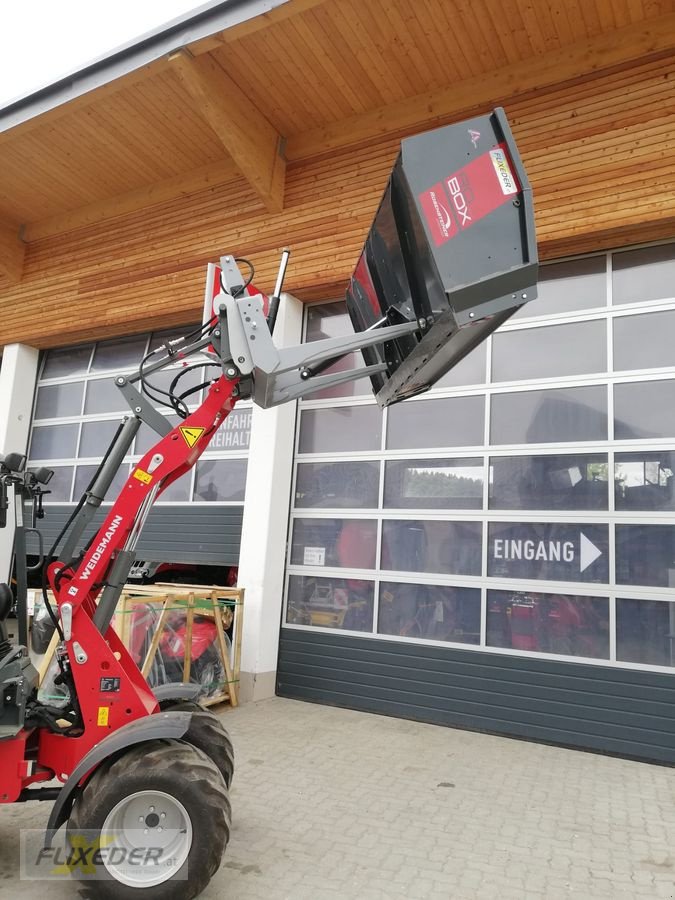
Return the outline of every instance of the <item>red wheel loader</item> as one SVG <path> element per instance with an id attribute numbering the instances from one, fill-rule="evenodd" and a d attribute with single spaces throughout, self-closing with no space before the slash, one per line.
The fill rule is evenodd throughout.
<path id="1" fill-rule="evenodd" d="M 217 270 L 216 290 L 208 291 L 203 328 L 148 353 L 134 376 L 115 379 L 130 408 L 95 475 L 54 546 L 44 554 L 44 599 L 58 635 L 58 681 L 67 699 L 54 707 L 38 700 L 37 675 L 26 652 L 25 566 L 18 580 L 19 645 L 10 645 L 4 627 L 0 631 L 0 801 L 11 803 L 43 798 L 54 802 L 44 844 L 48 849 L 65 823 L 71 847 L 81 849 L 84 833 L 100 848 L 94 880 L 83 889 L 102 898 L 190 898 L 199 895 L 217 869 L 229 838 L 231 815 L 228 795 L 234 764 L 232 745 L 219 720 L 196 705 L 189 685 L 165 685 L 153 692 L 109 623 L 135 558 L 136 543 L 153 504 L 167 487 L 195 464 L 221 423 L 243 397 L 267 408 L 367 374 L 379 404 L 386 406 L 426 390 L 516 310 L 535 296 L 537 268 L 531 192 L 503 110 L 404 140 L 346 295 L 355 334 L 279 349 L 272 337 L 289 253 L 285 251 L 270 303 L 252 285 L 253 266 L 226 255 Z M 10 453 L 0 471 L 0 517 L 5 516 L 11 496 L 16 517 L 17 561 L 25 552 L 25 504 L 39 507 L 48 472 L 26 472 L 23 458 Z M 158 432 L 158 441 L 135 466 L 97 532 L 77 551 L 142 422 Z M 179 360 L 184 364 L 165 392 L 152 385 L 153 374 Z M 365 367 L 329 372 L 332 364 L 355 350 L 362 351 Z M 181 376 L 197 368 L 203 375 L 199 387 L 181 391 Z M 0 587 L 0 614 L 5 618 L 12 600 L 9 587 Z M 155 404 L 173 408 L 181 422 L 174 428 Z M 187 404 L 191 392 L 204 389 L 204 401 L 192 412 Z"/>

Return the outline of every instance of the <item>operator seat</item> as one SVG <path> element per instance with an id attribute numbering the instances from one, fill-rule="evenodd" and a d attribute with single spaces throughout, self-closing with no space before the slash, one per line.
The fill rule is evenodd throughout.
<path id="1" fill-rule="evenodd" d="M 27 699 L 32 697 L 37 687 L 38 674 L 29 658 L 25 647 L 10 642 L 6 624 L 6 620 L 12 608 L 14 601 L 12 590 L 6 583 L 0 583 L 0 741 L 15 736 L 24 726 Z"/>

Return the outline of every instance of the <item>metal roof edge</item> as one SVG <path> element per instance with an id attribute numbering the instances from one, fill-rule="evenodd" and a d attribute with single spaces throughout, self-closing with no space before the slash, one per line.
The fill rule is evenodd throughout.
<path id="1" fill-rule="evenodd" d="M 0 109 L 0 132 L 7 131 L 29 120 L 145 66 L 178 49 L 266 13 L 284 4 L 289 0 L 212 0 L 207 3 L 113 50 L 54 82 L 9 102 Z"/>

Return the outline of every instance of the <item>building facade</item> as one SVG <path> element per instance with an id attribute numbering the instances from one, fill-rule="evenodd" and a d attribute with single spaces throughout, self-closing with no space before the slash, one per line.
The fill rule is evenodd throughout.
<path id="1" fill-rule="evenodd" d="M 271 290 L 281 247 L 294 249 L 275 339 L 288 345 L 345 331 L 342 298 L 403 136 L 504 105 L 533 188 L 541 269 L 540 295 L 425 395 L 380 412 L 365 381 L 268 411 L 238 405 L 193 472 L 172 486 L 151 516 L 138 554 L 145 561 L 237 567 L 247 593 L 243 655 L 244 692 L 255 698 L 271 693 L 661 760 L 675 760 L 673 663 L 675 550 L 673 522 L 675 331 L 675 196 L 672 155 L 675 127 L 675 11 L 670 3 L 592 1 L 576 16 L 566 4 L 513 2 L 507 27 L 499 4 L 488 1 L 468 13 L 459 3 L 359 3 L 354 0 L 276 0 L 264 17 L 251 0 L 210 8 L 36 96 L 0 110 L 0 296 L 3 304 L 0 451 L 20 449 L 55 471 L 45 537 L 57 533 L 123 413 L 111 377 L 130 370 L 165 335 L 189 330 L 201 307 L 206 264 L 228 251 L 254 260 L 258 286 Z M 137 461 L 150 439 L 142 430 L 124 465 Z M 7 570 L 11 555 L 6 531 L 0 561 Z"/>

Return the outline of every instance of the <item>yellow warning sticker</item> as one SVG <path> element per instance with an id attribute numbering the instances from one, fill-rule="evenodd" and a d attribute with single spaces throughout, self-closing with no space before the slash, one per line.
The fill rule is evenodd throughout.
<path id="1" fill-rule="evenodd" d="M 189 447 L 192 448 L 197 442 L 206 429 L 202 427 L 197 427 L 181 426 L 180 429 L 181 433 Z"/>
<path id="2" fill-rule="evenodd" d="M 149 484 L 152 480 L 153 476 L 150 474 L 139 468 L 138 468 L 133 472 L 133 477 L 134 477 L 145 484 Z"/>
<path id="3" fill-rule="evenodd" d="M 107 727 L 109 720 L 109 706 L 102 706 L 98 708 L 97 725 L 101 727 Z"/>

